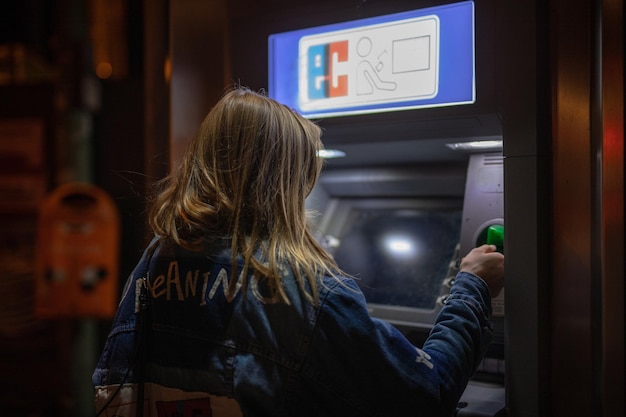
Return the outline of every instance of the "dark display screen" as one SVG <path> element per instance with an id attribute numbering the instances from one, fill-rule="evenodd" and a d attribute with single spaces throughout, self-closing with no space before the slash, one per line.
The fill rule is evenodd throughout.
<path id="1" fill-rule="evenodd" d="M 379 209 L 369 209 L 353 208 L 334 256 L 338 264 L 345 272 L 354 276 L 359 284 L 369 303 L 424 309 L 433 309 L 441 292 L 442 281 L 446 278 L 460 236 L 461 220 L 461 210 Z"/>

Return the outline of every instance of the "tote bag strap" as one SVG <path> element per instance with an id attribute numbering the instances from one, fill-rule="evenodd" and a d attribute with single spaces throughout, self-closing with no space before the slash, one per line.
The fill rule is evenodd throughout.
<path id="1" fill-rule="evenodd" d="M 134 351 L 131 361 L 128 365 L 126 374 L 115 391 L 112 393 L 97 412 L 96 417 L 101 416 L 120 393 L 120 391 L 126 382 L 131 369 L 135 370 L 137 389 L 135 413 L 137 417 L 143 417 L 144 413 L 145 383 L 145 377 L 147 341 L 151 327 L 150 312 L 149 279 L 149 274 L 150 264 L 154 254 L 159 245 L 159 239 L 155 237 L 146 250 L 145 263 L 145 268 L 139 272 L 141 278 L 135 279 L 135 314 L 137 315 L 136 336 Z"/>
<path id="2" fill-rule="evenodd" d="M 148 250 L 143 277 L 139 278 L 136 282 L 136 293 L 135 312 L 137 315 L 137 359 L 135 363 L 135 372 L 137 384 L 137 396 L 136 417 L 144 417 L 145 381 L 145 374 L 147 358 L 147 350 L 149 335 L 151 331 L 151 307 L 149 291 L 150 272 L 150 264 L 153 256 L 159 244 L 158 239 L 154 239 Z"/>

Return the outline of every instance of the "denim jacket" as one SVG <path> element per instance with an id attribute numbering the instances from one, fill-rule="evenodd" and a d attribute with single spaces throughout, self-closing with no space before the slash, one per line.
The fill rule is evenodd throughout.
<path id="1" fill-rule="evenodd" d="M 210 255 L 187 251 L 165 240 L 154 239 L 128 280 L 107 341 L 93 376 L 96 398 L 96 410 L 107 416 L 134 416 L 139 377 L 136 366 L 143 355 L 145 359 L 144 405 L 148 416 L 362 416 L 451 416 L 466 385 L 479 363 L 492 335 L 489 321 L 491 302 L 487 286 L 481 279 L 468 273 L 459 273 L 436 323 L 422 349 L 415 347 L 393 326 L 369 316 L 365 299 L 354 281 L 347 277 L 322 277 L 318 286 L 319 302 L 315 305 L 304 297 L 291 273 L 285 273 L 284 282 L 291 304 L 276 302 L 254 279 L 231 295 L 226 289 L 232 276 L 230 251 L 225 247 Z M 147 277 L 146 350 L 139 353 L 136 347 L 141 300 L 138 292 Z"/>

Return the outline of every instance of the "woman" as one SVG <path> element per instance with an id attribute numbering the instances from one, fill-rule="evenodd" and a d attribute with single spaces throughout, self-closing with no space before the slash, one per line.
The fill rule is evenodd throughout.
<path id="1" fill-rule="evenodd" d="M 503 258 L 491 245 L 474 249 L 462 261 L 454 287 L 423 349 L 415 348 L 395 328 L 368 315 L 365 300 L 354 281 L 343 274 L 313 236 L 307 218 L 304 201 L 316 183 L 322 164 L 316 153 L 322 148 L 318 126 L 268 97 L 241 87 L 228 92 L 207 115 L 180 166 L 162 183 L 148 219 L 156 235 L 127 282 L 113 326 L 93 378 L 96 389 L 96 408 L 108 415 L 131 415 L 282 416 L 451 416 L 459 398 L 490 341 L 490 294 L 496 295 L 503 286 Z"/>

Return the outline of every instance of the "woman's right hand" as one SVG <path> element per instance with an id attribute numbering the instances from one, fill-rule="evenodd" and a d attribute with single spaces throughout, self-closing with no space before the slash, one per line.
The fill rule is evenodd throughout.
<path id="1" fill-rule="evenodd" d="M 504 285 L 504 255 L 496 251 L 496 246 L 492 245 L 483 245 L 473 249 L 461 260 L 460 267 L 460 272 L 469 272 L 481 278 L 487 285 L 492 297 L 496 297 L 500 292 Z"/>

